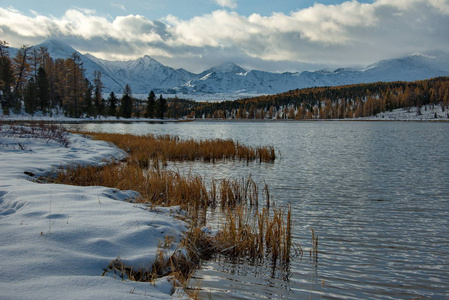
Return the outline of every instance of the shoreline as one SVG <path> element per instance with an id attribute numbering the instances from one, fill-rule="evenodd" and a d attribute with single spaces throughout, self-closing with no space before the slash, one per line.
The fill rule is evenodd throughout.
<path id="1" fill-rule="evenodd" d="M 0 135 L 0 163 L 2 170 L 0 174 L 0 234 L 2 241 L 0 248 L 0 268 L 4 271 L 0 275 L 0 288 L 3 297 L 10 299 L 47 299 L 55 295 L 66 295 L 68 299 L 109 299 L 120 298 L 147 299 L 149 294 L 158 299 L 172 298 L 173 287 L 168 276 L 158 279 L 152 284 L 121 279 L 117 274 L 101 275 L 111 261 L 121 258 L 129 265 L 139 268 L 152 264 L 159 250 L 159 243 L 172 236 L 174 243 L 163 250 L 168 255 L 174 251 L 188 225 L 175 217 L 183 213 L 175 208 L 164 208 L 150 209 L 147 205 L 132 203 L 139 193 L 130 190 L 122 191 L 117 189 L 97 186 L 85 187 L 59 184 L 41 183 L 29 180 L 44 175 L 58 167 L 73 164 L 85 164 L 100 165 L 111 159 L 123 157 L 125 153 L 117 147 L 103 141 L 96 141 L 73 134 L 68 134 L 70 145 L 66 147 L 53 140 L 43 140 L 26 135 L 18 137 L 8 132 L 10 126 L 4 125 Z M 176 288 L 176 295 L 184 292 Z"/>
<path id="2" fill-rule="evenodd" d="M 9 124 L 21 124 L 25 125 L 38 123 L 47 124 L 108 124 L 106 123 L 115 124 L 126 124 L 141 123 L 154 124 L 177 123 L 184 123 L 197 122 L 201 123 L 216 122 L 232 122 L 239 123 L 237 122 L 266 123 L 296 122 L 298 123 L 321 122 L 408 122 L 431 123 L 445 123 L 449 122 L 449 119 L 303 119 L 299 120 L 293 119 L 283 119 L 273 120 L 266 119 L 262 120 L 254 119 L 214 119 L 201 119 L 179 120 L 141 120 L 137 119 L 129 120 L 91 120 L 87 119 L 71 120 L 52 120 L 30 119 L 16 119 L 10 120 L 6 119 L 0 120 L 0 123 Z"/>

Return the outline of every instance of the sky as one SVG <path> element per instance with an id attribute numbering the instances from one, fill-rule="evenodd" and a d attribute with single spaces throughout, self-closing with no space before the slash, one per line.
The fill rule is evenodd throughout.
<path id="1" fill-rule="evenodd" d="M 70 1 L 0 0 L 0 40 L 6 41 L 13 47 L 38 44 L 49 38 L 57 38 L 83 53 L 90 53 L 100 58 L 111 60 L 127 60 L 149 55 L 164 64 L 176 68 L 183 68 L 193 72 L 200 72 L 210 67 L 227 62 L 233 62 L 249 70 L 254 69 L 274 72 L 316 70 L 325 67 L 341 67 L 364 66 L 380 60 L 399 57 L 418 52 L 438 51 L 449 52 L 449 0 L 353 0 L 349 1 L 335 0 L 261 0 L 257 1 L 241 0 L 196 0 L 192 1 L 170 0 L 86 0 Z"/>

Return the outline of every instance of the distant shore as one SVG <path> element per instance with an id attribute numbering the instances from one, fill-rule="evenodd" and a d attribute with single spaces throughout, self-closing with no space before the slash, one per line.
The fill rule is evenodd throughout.
<path id="1" fill-rule="evenodd" d="M 111 117 L 89 118 L 73 118 L 60 115 L 56 115 L 52 117 L 43 115 L 32 115 L 21 114 L 8 116 L 0 115 L 0 122 L 8 123 L 13 122 L 39 122 L 63 124 L 96 123 L 143 123 L 154 124 L 173 123 L 190 122 L 194 121 L 199 122 L 222 121 L 229 122 L 282 122 L 286 121 L 290 122 L 331 121 L 408 121 L 431 122 L 449 122 L 449 112 L 445 110 L 438 104 L 433 107 L 429 106 L 421 108 L 419 113 L 417 107 L 413 107 L 406 109 L 396 109 L 392 111 L 382 112 L 374 116 L 356 118 L 334 119 L 232 119 L 210 118 L 182 119 L 160 119 L 138 118 L 121 118 Z"/>

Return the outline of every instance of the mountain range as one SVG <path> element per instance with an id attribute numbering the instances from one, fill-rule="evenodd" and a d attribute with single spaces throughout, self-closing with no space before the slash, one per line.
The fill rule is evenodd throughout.
<path id="1" fill-rule="evenodd" d="M 325 69 L 317 71 L 274 73 L 255 70 L 248 71 L 233 63 L 228 63 L 213 67 L 198 74 L 193 73 L 183 69 L 175 69 L 164 65 L 147 55 L 136 60 L 124 61 L 109 61 L 100 59 L 90 54 L 80 54 L 87 79 L 92 80 L 94 71 L 101 71 L 105 93 L 114 92 L 121 93 L 125 85 L 129 84 L 134 94 L 147 94 L 152 90 L 156 93 L 186 95 L 203 95 L 224 94 L 237 96 L 242 95 L 273 94 L 299 88 L 323 86 L 332 86 L 383 81 L 410 81 L 426 79 L 441 76 L 449 76 L 449 55 L 442 52 L 434 52 L 423 54 L 416 53 L 405 57 L 380 61 L 371 65 L 361 68 L 351 68 Z M 65 43 L 54 39 L 50 39 L 34 47 L 46 47 L 52 58 L 67 58 L 77 51 Z"/>

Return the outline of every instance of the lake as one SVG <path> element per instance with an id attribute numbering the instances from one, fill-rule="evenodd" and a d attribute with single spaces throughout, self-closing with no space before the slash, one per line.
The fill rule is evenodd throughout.
<path id="1" fill-rule="evenodd" d="M 154 124 L 139 123 L 121 124 L 91 124 L 65 125 L 71 129 L 139 134 L 151 133 L 177 135 L 181 138 L 207 139 L 211 138 L 232 139 L 248 145 L 273 145 L 280 154 L 274 163 L 246 163 L 231 161 L 214 164 L 198 162 L 176 164 L 176 168 L 197 173 L 209 179 L 252 177 L 258 183 L 266 182 L 279 207 L 291 203 L 294 223 L 294 242 L 302 246 L 305 255 L 294 259 L 288 270 L 278 269 L 229 261 L 222 257 L 204 263 L 196 275 L 201 281 L 203 298 L 278 299 L 380 298 L 384 299 L 445 298 L 449 296 L 449 123 L 413 122 L 348 122 L 241 122 L 202 122 Z M 319 254 L 317 262 L 311 259 L 308 252 L 311 247 L 311 227 L 319 235 Z"/>

